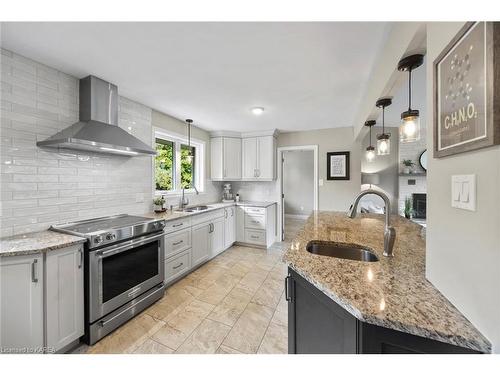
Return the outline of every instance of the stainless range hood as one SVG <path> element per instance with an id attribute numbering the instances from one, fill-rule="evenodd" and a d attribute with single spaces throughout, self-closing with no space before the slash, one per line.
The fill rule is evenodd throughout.
<path id="1" fill-rule="evenodd" d="M 127 156 L 148 155 L 155 155 L 156 151 L 149 146 L 118 126 L 118 91 L 117 86 L 93 76 L 88 76 L 80 80 L 79 96 L 80 106 L 79 116 L 81 120 L 43 141 L 37 142 L 37 146 L 69 150 L 80 150 Z"/>

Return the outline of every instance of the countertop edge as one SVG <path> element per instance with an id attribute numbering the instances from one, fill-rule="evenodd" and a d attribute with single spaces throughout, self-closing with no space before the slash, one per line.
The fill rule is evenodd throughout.
<path id="1" fill-rule="evenodd" d="M 406 333 L 425 338 L 442 342 L 448 344 L 466 348 L 485 353 L 492 353 L 492 345 L 488 342 L 481 342 L 476 340 L 466 339 L 458 335 L 451 336 L 443 333 L 437 330 L 429 330 L 421 327 L 398 323 L 388 319 L 382 319 L 376 316 L 364 314 L 352 306 L 349 302 L 342 299 L 330 289 L 319 282 L 306 272 L 287 259 L 285 253 L 282 259 L 284 263 L 298 274 L 309 282 L 334 302 L 348 312 L 355 318 L 366 323 Z"/>
<path id="2" fill-rule="evenodd" d="M 84 237 L 71 236 L 75 238 L 52 245 L 42 246 L 38 248 L 22 250 L 4 251 L 0 251 L 0 257 L 7 257 L 29 255 L 41 253 L 44 253 L 55 250 L 82 243 L 82 244 L 87 241 Z"/>

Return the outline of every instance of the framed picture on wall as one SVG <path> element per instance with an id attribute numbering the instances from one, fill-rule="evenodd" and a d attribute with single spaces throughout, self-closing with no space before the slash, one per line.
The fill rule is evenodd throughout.
<path id="1" fill-rule="evenodd" d="M 434 61 L 434 157 L 438 158 L 500 144 L 500 23 L 492 22 L 468 22 L 459 32 Z"/>
<path id="2" fill-rule="evenodd" d="M 350 180 L 350 163 L 349 158 L 350 152 L 327 152 L 327 180 Z"/>

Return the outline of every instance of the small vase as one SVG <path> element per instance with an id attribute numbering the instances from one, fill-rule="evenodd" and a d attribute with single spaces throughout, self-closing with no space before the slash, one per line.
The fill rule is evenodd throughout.
<path id="1" fill-rule="evenodd" d="M 409 167 L 404 167 L 403 171 L 405 175 L 406 174 L 410 174 L 411 172 Z"/>

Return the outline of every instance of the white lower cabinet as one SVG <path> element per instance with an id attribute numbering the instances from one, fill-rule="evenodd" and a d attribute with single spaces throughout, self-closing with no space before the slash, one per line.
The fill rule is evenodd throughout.
<path id="1" fill-rule="evenodd" d="M 165 259 L 165 283 L 167 284 L 181 276 L 187 272 L 191 269 L 191 249 L 188 249 L 169 258 Z"/>
<path id="2" fill-rule="evenodd" d="M 84 279 L 83 246 L 72 246 L 48 252 L 46 256 L 46 335 L 47 342 L 46 346 L 51 350 L 57 351 L 76 340 L 84 334 Z"/>
<path id="3" fill-rule="evenodd" d="M 0 290 L 1 294 L 0 313 L 0 347 L 4 350 L 12 350 L 12 354 L 18 351 L 40 349 L 44 346 L 43 321 L 43 258 L 41 254 L 26 256 L 0 257 Z"/>
<path id="4" fill-rule="evenodd" d="M 273 204 L 266 207 L 248 206 L 237 206 L 236 231 L 236 241 L 243 244 L 268 248 L 274 243 L 276 236 L 276 204 Z"/>
<path id="5" fill-rule="evenodd" d="M 224 217 L 221 217 L 212 221 L 212 228 L 210 232 L 210 252 L 211 258 L 219 254 L 225 250 L 224 235 Z"/>
<path id="6" fill-rule="evenodd" d="M 209 259 L 210 253 L 210 237 L 211 223 L 203 223 L 198 225 L 197 225 L 192 228 L 192 266 L 194 267 L 204 262 Z"/>
<path id="7" fill-rule="evenodd" d="M 225 213 L 224 220 L 224 249 L 226 249 L 233 245 L 236 240 L 236 206 L 232 206 L 224 209 Z"/>

